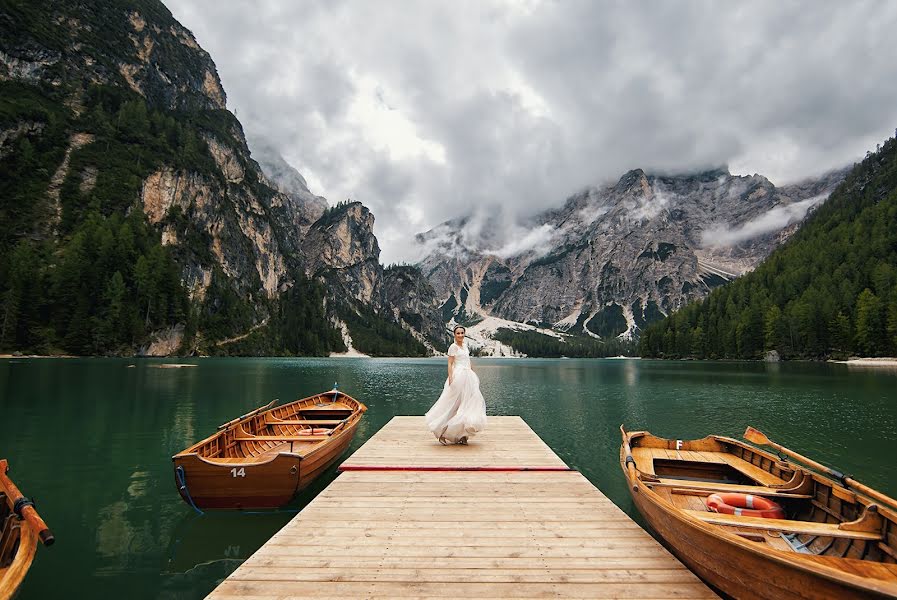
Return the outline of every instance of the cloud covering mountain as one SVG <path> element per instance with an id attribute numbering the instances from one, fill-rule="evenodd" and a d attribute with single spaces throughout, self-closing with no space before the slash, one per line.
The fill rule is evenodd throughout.
<path id="1" fill-rule="evenodd" d="M 207 0 L 181 0 L 170 8 L 215 57 L 229 100 L 252 139 L 265 138 L 304 175 L 312 192 L 336 201 L 350 198 L 364 202 L 376 215 L 384 261 L 414 260 L 408 237 L 461 214 L 500 215 L 502 230 L 511 229 L 568 195 L 637 167 L 654 172 L 698 172 L 726 162 L 734 174 L 762 173 L 778 185 L 850 164 L 897 125 L 897 62 L 893 61 L 892 33 L 897 27 L 897 4 L 873 2 L 757 3 L 741 6 L 702 3 L 474 1 L 389 4 L 364 2 L 218 3 Z M 543 242 L 534 229 L 533 247 Z"/>

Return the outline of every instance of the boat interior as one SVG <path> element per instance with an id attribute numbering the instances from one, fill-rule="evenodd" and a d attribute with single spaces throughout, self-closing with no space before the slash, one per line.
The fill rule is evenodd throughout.
<path id="1" fill-rule="evenodd" d="M 326 443 L 337 433 L 352 425 L 366 409 L 363 404 L 339 392 L 332 391 L 272 408 L 268 405 L 222 425 L 218 434 L 184 451 L 184 453 L 195 453 L 206 459 L 222 462 L 246 463 L 255 460 L 261 462 L 268 460 L 272 454 L 289 453 L 303 455 Z"/>
<path id="2" fill-rule="evenodd" d="M 0 490 L 0 578 L 11 562 L 12 558 L 15 554 L 15 546 L 19 540 L 14 527 L 12 512 L 9 508 L 6 495 Z"/>
<path id="3" fill-rule="evenodd" d="M 22 540 L 21 531 L 22 523 L 12 510 L 6 494 L 0 488 L 0 580 L 3 580 L 17 556 Z M 23 552 L 29 551 L 22 547 Z M 29 548 L 32 553 L 34 548 Z"/>
<path id="4" fill-rule="evenodd" d="M 630 435 L 631 453 L 639 479 L 661 498 L 690 516 L 746 540 L 780 551 L 798 553 L 804 558 L 841 569 L 849 569 L 852 561 L 862 561 L 862 574 L 893 580 L 897 573 L 897 507 L 883 505 L 801 465 L 733 439 L 714 436 L 692 441 L 668 440 L 640 431 Z M 742 494 L 772 500 L 784 509 L 785 519 L 713 512 L 707 505 L 710 494 Z"/>

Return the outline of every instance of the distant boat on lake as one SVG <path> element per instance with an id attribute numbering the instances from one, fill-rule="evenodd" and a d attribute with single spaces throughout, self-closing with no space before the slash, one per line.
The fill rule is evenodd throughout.
<path id="1" fill-rule="evenodd" d="M 285 505 L 301 490 L 305 488 L 344 452 L 353 437 L 367 406 L 336 389 L 276 407 L 270 403 L 220 426 L 218 432 L 172 457 L 178 490 L 183 500 L 197 508 L 243 509 L 273 508 Z"/>

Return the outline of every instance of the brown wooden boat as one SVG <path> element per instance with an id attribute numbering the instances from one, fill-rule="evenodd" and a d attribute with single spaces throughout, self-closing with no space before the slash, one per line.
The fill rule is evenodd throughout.
<path id="1" fill-rule="evenodd" d="M 634 502 L 642 515 L 677 557 L 704 580 L 734 598 L 803 599 L 897 598 L 897 501 L 773 442 L 751 427 L 744 436 L 751 442 L 773 446 L 780 456 L 727 437 L 710 436 L 697 440 L 674 440 L 657 437 L 645 431 L 627 433 L 621 425 L 622 439 L 620 460 Z M 741 508 L 728 515 L 708 510 L 709 495 L 744 498 L 749 507 L 757 497 L 781 505 L 785 518 L 745 516 Z"/>
<path id="2" fill-rule="evenodd" d="M 218 432 L 172 457 L 180 497 L 195 507 L 232 509 L 271 508 L 286 505 L 297 492 L 306 487 L 345 451 L 352 439 L 363 414 L 367 409 L 365 405 L 345 394 L 334 390 L 275 407 L 273 402 L 220 426 Z"/>
<path id="3" fill-rule="evenodd" d="M 52 545 L 55 539 L 50 531 L 35 509 L 33 503 L 23 495 L 7 475 L 8 463 L 4 458 L 0 463 L 0 600 L 6 600 L 13 597 L 21 585 L 32 563 L 36 551 L 38 539 L 46 546 Z"/>

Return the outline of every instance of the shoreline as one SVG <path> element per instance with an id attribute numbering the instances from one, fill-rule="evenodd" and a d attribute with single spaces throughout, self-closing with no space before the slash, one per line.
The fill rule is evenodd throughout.
<path id="1" fill-rule="evenodd" d="M 897 358 L 893 357 L 882 357 L 880 358 L 854 358 L 843 361 L 829 361 L 829 362 L 851 366 L 874 367 L 884 367 L 897 368 Z"/>
<path id="2" fill-rule="evenodd" d="M 213 358 L 219 358 L 214 356 L 112 356 L 97 356 L 87 355 L 83 356 L 60 354 L 45 355 L 1 353 L 0 359 L 14 360 L 19 359 L 78 359 L 105 358 L 139 360 L 151 359 L 162 360 Z M 806 361 L 800 360 L 776 361 L 777 362 L 814 362 L 836 364 L 859 367 L 884 368 L 897 368 L 897 357 L 864 357 L 845 360 L 822 360 L 818 361 L 810 360 Z M 355 351 L 343 353 L 333 353 L 329 355 L 315 357 L 309 356 L 301 358 L 445 358 L 445 353 L 439 353 L 429 357 L 390 356 L 375 357 Z M 652 359 L 656 360 L 670 360 L 677 361 L 686 360 L 690 362 L 767 362 L 760 359 L 753 360 L 747 359 Z M 575 357 L 559 357 L 515 356 L 481 356 L 475 358 L 488 359 L 516 359 L 529 358 L 562 359 Z M 641 360 L 640 356 L 610 356 L 608 357 L 596 357 L 591 360 Z M 291 358 L 278 356 L 241 356 L 232 358 Z"/>
<path id="3" fill-rule="evenodd" d="M 22 354 L 18 355 L 12 354 L 0 354 L 0 359 L 22 359 L 45 358 L 51 358 L 55 359 L 62 358 L 70 359 L 79 358 L 95 358 L 91 356 L 60 355 L 46 355 Z"/>

